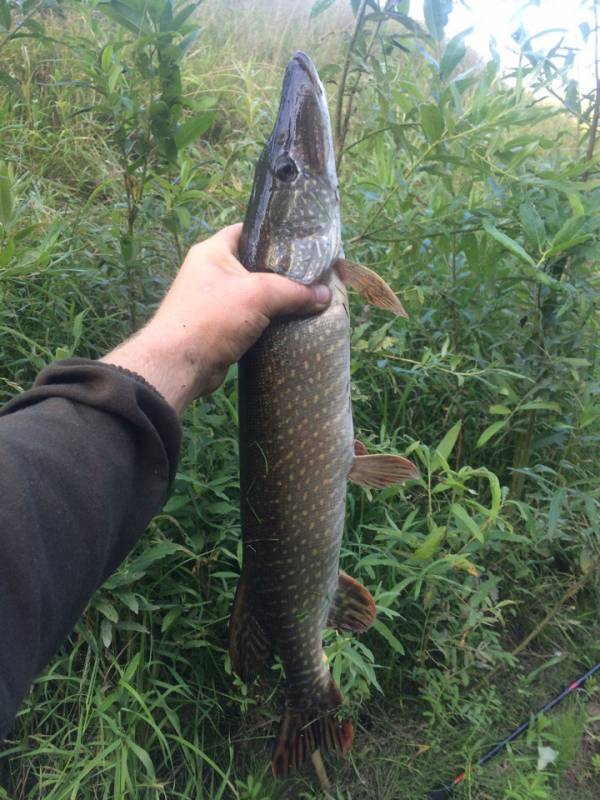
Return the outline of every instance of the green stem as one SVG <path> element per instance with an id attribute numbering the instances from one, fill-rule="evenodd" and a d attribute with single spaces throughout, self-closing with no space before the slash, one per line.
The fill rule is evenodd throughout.
<path id="1" fill-rule="evenodd" d="M 367 0 L 362 0 L 357 13 L 355 24 L 351 40 L 346 55 L 345 59 L 338 91 L 335 122 L 335 132 L 338 166 L 341 160 L 346 131 L 342 132 L 343 128 L 343 113 L 344 95 L 353 53 L 356 42 L 362 26 L 367 4 Z"/>
<path id="2" fill-rule="evenodd" d="M 15 38 L 18 33 L 26 24 L 37 11 L 41 9 L 44 4 L 44 0 L 40 0 L 40 2 L 29 11 L 17 25 L 14 30 L 7 34 L 0 43 L 0 50 L 10 41 Z"/>

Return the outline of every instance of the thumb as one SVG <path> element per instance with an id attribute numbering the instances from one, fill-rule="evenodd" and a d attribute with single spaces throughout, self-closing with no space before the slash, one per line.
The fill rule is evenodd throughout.
<path id="1" fill-rule="evenodd" d="M 287 277 L 275 274 L 265 273 L 255 274 L 260 286 L 259 302 L 261 312 L 270 318 L 286 314 L 301 315 L 308 315 L 317 313 L 327 307 L 331 299 L 331 290 L 326 284 L 303 285 Z"/>

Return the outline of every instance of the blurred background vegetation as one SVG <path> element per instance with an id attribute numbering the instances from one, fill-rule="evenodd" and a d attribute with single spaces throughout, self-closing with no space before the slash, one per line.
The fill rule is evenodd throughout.
<path id="1" fill-rule="evenodd" d="M 0 0 L 0 401 L 26 389 L 38 370 L 55 358 L 100 355 L 149 318 L 190 243 L 243 216 L 257 158 L 274 119 L 284 64 L 296 48 L 314 56 L 327 87 L 338 149 L 346 253 L 380 272 L 400 295 L 412 318 L 398 322 L 354 299 L 352 374 L 356 428 L 371 450 L 410 454 L 423 470 L 423 482 L 374 494 L 351 487 L 341 566 L 371 589 L 379 607 L 377 626 L 362 638 L 326 632 L 327 652 L 358 731 L 349 759 L 327 762 L 336 798 L 421 798 L 434 783 L 448 780 L 565 684 L 600 660 L 598 613 L 600 378 L 598 342 L 600 187 L 596 142 L 599 104 L 598 71 L 589 85 L 578 85 L 570 71 L 579 54 L 564 44 L 560 31 L 543 39 L 521 28 L 515 35 L 516 65 L 508 69 L 465 48 L 464 35 L 444 36 L 453 0 L 428 0 L 416 11 L 407 0 L 183 2 L 172 0 Z M 57 800 L 99 798 L 315 798 L 324 796 L 308 766 L 295 780 L 274 784 L 268 758 L 279 713 L 279 667 L 261 684 L 247 688 L 231 675 L 226 649 L 227 620 L 240 564 L 235 369 L 221 390 L 187 412 L 181 464 L 173 494 L 134 553 L 96 596 L 68 643 L 37 682 L 0 757 L 0 797 Z M 455 795 L 467 799 L 591 798 L 600 795 L 600 696 L 594 683 L 558 712 L 536 721 L 526 738 L 483 771 L 475 771 Z M 598 46 L 597 8 L 594 0 L 573 3 L 583 38 Z"/>

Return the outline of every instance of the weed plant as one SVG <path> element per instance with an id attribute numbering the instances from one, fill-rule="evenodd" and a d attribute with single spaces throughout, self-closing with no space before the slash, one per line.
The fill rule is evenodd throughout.
<path id="1" fill-rule="evenodd" d="M 353 299 L 352 379 L 356 429 L 369 450 L 410 454 L 424 474 L 419 484 L 375 493 L 351 487 L 341 567 L 366 584 L 378 601 L 378 622 L 363 638 L 326 632 L 327 654 L 359 730 L 348 760 L 327 763 L 335 798 L 419 798 L 436 782 L 448 780 L 567 682 L 600 659 L 598 629 L 600 376 L 598 362 L 598 265 L 600 193 L 595 149 L 600 95 L 583 92 L 568 76 L 573 53 L 520 33 L 520 66 L 509 73 L 467 51 L 462 36 L 443 38 L 451 1 L 426 0 L 424 22 L 410 16 L 409 2 L 256 0 L 177 3 L 170 0 L 45 3 L 0 0 L 0 401 L 26 388 L 38 370 L 55 358 L 102 355 L 150 315 L 190 243 L 243 216 L 255 164 L 276 112 L 283 64 L 295 48 L 311 51 L 327 84 L 338 152 L 346 253 L 382 273 L 402 298 L 412 318 L 397 322 Z M 227 620 L 240 567 L 236 386 L 234 369 L 220 391 L 189 409 L 175 490 L 132 555 L 96 594 L 78 627 L 35 685 L 0 756 L 0 798 L 78 800 L 97 798 L 321 798 L 310 769 L 280 785 L 270 779 L 269 750 L 279 715 L 279 667 L 261 684 L 247 688 L 231 674 L 226 641 Z M 598 688 L 593 683 L 563 713 L 537 721 L 526 738 L 482 772 L 474 772 L 455 796 L 510 800 L 592 798 L 600 792 Z M 583 35 L 598 38 L 595 4 L 587 0 L 580 5 Z"/>

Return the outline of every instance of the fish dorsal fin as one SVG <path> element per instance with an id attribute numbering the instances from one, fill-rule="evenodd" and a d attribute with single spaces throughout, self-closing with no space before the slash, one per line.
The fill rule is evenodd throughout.
<path id="1" fill-rule="evenodd" d="M 335 262 L 334 267 L 341 280 L 352 288 L 371 305 L 390 311 L 400 316 L 408 318 L 408 315 L 402 304 L 394 292 L 384 280 L 372 270 L 357 263 L 341 258 Z"/>
<path id="2" fill-rule="evenodd" d="M 370 592 L 361 584 L 342 570 L 339 575 L 338 586 L 329 611 L 327 626 L 343 631 L 363 632 L 369 629 L 375 621 L 376 613 L 375 602 Z"/>
<path id="3" fill-rule="evenodd" d="M 419 469 L 409 460 L 399 455 L 374 454 L 372 455 L 355 455 L 352 464 L 348 479 L 352 482 L 367 488 L 384 488 L 390 485 L 398 485 L 410 480 L 420 479 Z"/>
<path id="4" fill-rule="evenodd" d="M 229 629 L 229 651 L 233 669 L 244 681 L 248 682 L 258 675 L 272 658 L 272 650 L 271 645 L 263 629 L 251 610 L 249 600 L 248 581 L 246 573 L 242 572 L 237 589 L 230 618 Z"/>

